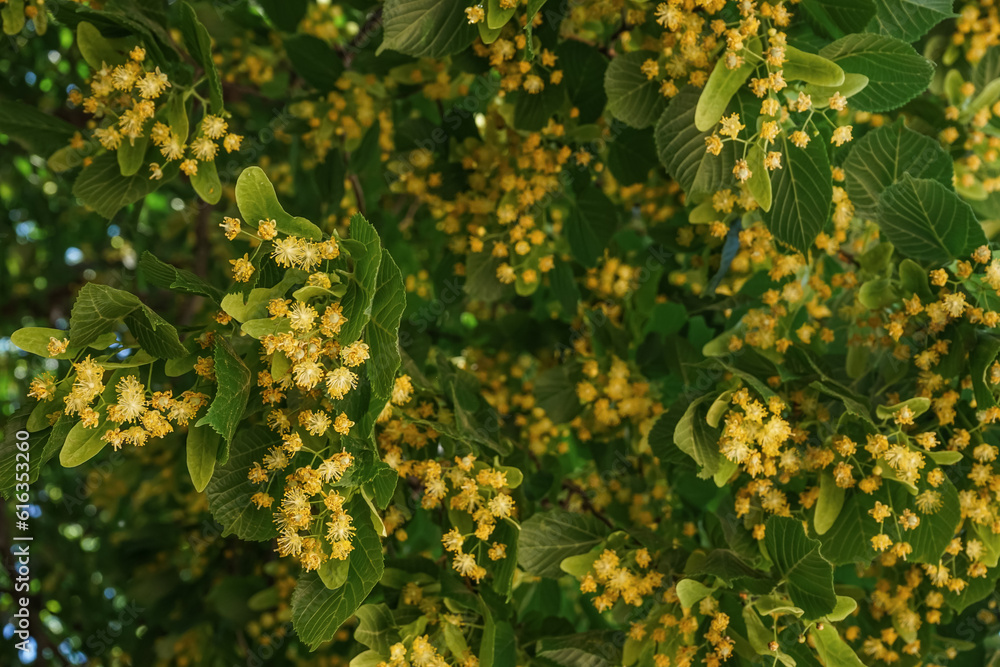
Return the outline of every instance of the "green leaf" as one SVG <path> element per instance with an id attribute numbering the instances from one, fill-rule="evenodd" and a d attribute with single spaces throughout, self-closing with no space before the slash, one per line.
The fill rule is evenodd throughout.
<path id="1" fill-rule="evenodd" d="M 128 56 L 114 47 L 110 41 L 103 36 L 96 26 L 83 20 L 77 26 L 77 45 L 84 59 L 93 70 L 100 70 L 105 64 L 111 67 L 125 63 Z"/>
<path id="2" fill-rule="evenodd" d="M 57 329 L 37 327 L 25 327 L 13 332 L 10 337 L 12 343 L 22 350 L 41 357 L 59 359 L 73 359 L 83 346 L 68 346 L 66 352 L 54 356 L 49 354 L 47 347 L 51 338 L 61 341 L 67 338 L 69 332 Z M 114 334 L 104 334 L 89 344 L 91 348 L 103 350 L 117 340 Z"/>
<path id="3" fill-rule="evenodd" d="M 952 539 L 962 519 L 958 492 L 951 480 L 945 477 L 945 481 L 934 490 L 940 494 L 941 506 L 932 512 L 922 512 L 917 505 L 917 496 L 909 493 L 901 485 L 892 485 L 893 498 L 892 504 L 896 512 L 900 512 L 907 507 L 920 517 L 920 523 L 915 529 L 902 532 L 902 537 L 913 549 L 907 558 L 910 562 L 935 564 L 939 562 Z M 920 492 L 932 488 L 922 482 L 918 488 Z"/>
<path id="4" fill-rule="evenodd" d="M 622 635 L 612 630 L 592 630 L 587 632 L 545 638 L 537 643 L 537 657 L 545 664 L 554 663 L 562 667 L 616 667 L 622 664 Z"/>
<path id="5" fill-rule="evenodd" d="M 683 608 L 691 608 L 700 601 L 713 593 L 714 589 L 707 586 L 693 579 L 683 579 L 676 584 L 676 594 Z"/>
<path id="6" fill-rule="evenodd" d="M 182 2 L 180 9 L 180 30 L 189 53 L 202 68 L 209 84 L 209 99 L 212 112 L 218 115 L 223 109 L 223 94 L 220 76 L 213 60 L 211 50 L 211 39 L 207 29 L 198 19 L 194 9 L 186 2 Z"/>
<path id="7" fill-rule="evenodd" d="M 886 490 L 870 495 L 855 491 L 847 498 L 842 509 L 833 525 L 822 537 L 821 551 L 824 557 L 837 565 L 841 565 L 854 562 L 866 564 L 874 558 L 875 552 L 870 540 L 880 532 L 878 524 L 870 517 L 869 510 L 873 509 L 877 500 L 887 503 Z"/>
<path id="8" fill-rule="evenodd" d="M 789 595 L 794 604 L 804 610 L 806 619 L 816 619 L 833 611 L 836 605 L 836 598 L 833 585 L 833 567 L 820 554 L 820 542 L 807 536 L 800 521 L 792 518 L 773 516 L 766 523 L 764 544 L 776 570 L 785 581 Z"/>
<path id="9" fill-rule="evenodd" d="M 606 163 L 608 168 L 621 185 L 632 185 L 646 181 L 651 170 L 657 167 L 658 162 L 652 130 L 637 130 L 622 125 L 621 130 L 609 145 Z"/>
<path id="10" fill-rule="evenodd" d="M 399 475 L 395 469 L 380 460 L 376 465 L 377 470 L 371 481 L 373 492 L 374 501 L 378 508 L 383 510 L 388 506 L 396 487 L 399 477 Z"/>
<path id="11" fill-rule="evenodd" d="M 556 509 L 534 514 L 522 523 L 517 557 L 519 565 L 526 571 L 537 576 L 555 578 L 563 574 L 559 564 L 566 558 L 588 552 L 593 547 L 603 541 L 608 533 L 607 527 L 595 517 Z"/>
<path id="12" fill-rule="evenodd" d="M 360 337 L 370 319 L 382 255 L 379 236 L 373 226 L 359 213 L 352 216 L 349 233 L 351 237 L 342 241 L 342 245 L 347 249 L 354 263 L 354 272 L 348 284 L 347 291 L 341 302 L 343 314 L 347 319 L 338 336 L 338 341 L 343 345 L 348 345 Z M 392 274 L 390 270 L 386 275 L 388 280 Z"/>
<path id="13" fill-rule="evenodd" d="M 579 378 L 579 368 L 569 364 L 561 364 L 541 372 L 535 379 L 534 392 L 537 406 L 543 409 L 547 417 L 557 424 L 568 423 L 581 412 L 582 406 L 576 394 L 576 383 Z"/>
<path id="14" fill-rule="evenodd" d="M 881 33 L 909 42 L 913 42 L 922 37 L 932 28 L 943 20 L 957 16 L 952 10 L 953 0 L 874 0 L 877 10 L 876 22 Z"/>
<path id="15" fill-rule="evenodd" d="M 879 198 L 886 188 L 900 181 L 905 173 L 915 178 L 932 179 L 950 187 L 954 173 L 951 158 L 936 140 L 908 129 L 901 118 L 891 125 L 882 127 L 867 133 L 855 143 L 844 165 L 847 192 L 859 215 L 873 219 L 877 214 Z"/>
<path id="16" fill-rule="evenodd" d="M 522 130 L 536 132 L 542 130 L 548 123 L 551 117 L 563 110 L 567 100 L 565 86 L 548 83 L 541 92 L 533 94 L 523 90 L 514 91 L 508 94 L 508 99 L 514 103 L 513 118 L 515 127 Z"/>
<path id="17" fill-rule="evenodd" d="M 805 12 L 806 18 L 829 36 L 835 39 L 850 33 L 863 32 L 866 26 L 875 15 L 876 10 L 872 0 L 802 0 L 801 5 Z"/>
<path id="18" fill-rule="evenodd" d="M 512 292 L 511 286 L 500 282 L 496 274 L 498 267 L 502 264 L 503 260 L 488 253 L 470 253 L 466 255 L 466 274 L 463 289 L 468 294 L 470 299 L 490 303 L 501 299 Z"/>
<path id="19" fill-rule="evenodd" d="M 878 418 L 883 420 L 890 419 L 897 413 L 905 408 L 909 409 L 915 418 L 923 414 L 930 408 L 931 404 L 930 399 L 923 397 L 916 397 L 890 406 L 880 405 L 876 407 L 876 414 Z"/>
<path id="20" fill-rule="evenodd" d="M 566 223 L 566 234 L 574 256 L 581 264 L 592 267 L 603 254 L 616 230 L 618 222 L 618 208 L 596 185 L 585 189 L 577 195 L 577 199 Z"/>
<path id="21" fill-rule="evenodd" d="M 0 10 L 0 17 L 3 23 L 3 30 L 6 35 L 18 35 L 24 27 L 26 22 L 26 18 L 24 12 L 24 0 L 8 0 Z"/>
<path id="22" fill-rule="evenodd" d="M 570 104 L 579 110 L 578 122 L 585 125 L 593 123 L 601 117 L 607 103 L 607 98 L 604 88 L 604 80 L 609 60 L 595 47 L 576 40 L 566 39 L 555 50 L 564 73 L 563 81 Z M 529 17 L 531 5 L 529 1 Z"/>
<path id="23" fill-rule="evenodd" d="M 787 599 L 774 595 L 766 595 L 758 598 L 753 606 L 762 616 L 775 615 L 779 616 L 789 614 L 800 618 L 805 612 L 800 608 L 791 604 Z"/>
<path id="24" fill-rule="evenodd" d="M 406 303 L 405 287 L 401 273 L 387 250 L 382 249 L 370 319 L 366 328 L 365 341 L 370 347 L 370 358 L 365 364 L 372 389 L 372 409 L 380 411 L 391 394 L 396 373 L 400 365 L 400 357 L 398 345 L 398 334 L 400 322 Z"/>
<path id="25" fill-rule="evenodd" d="M 486 22 L 489 29 L 498 29 L 503 27 L 515 13 L 516 9 L 516 4 L 508 8 L 501 7 L 499 0 L 487 0 L 486 13 Z"/>
<path id="26" fill-rule="evenodd" d="M 62 447 L 74 423 L 69 417 L 61 416 L 48 432 L 31 432 L 26 440 L 17 437 L 18 432 L 27 429 L 27 423 L 34 406 L 26 405 L 8 417 L 4 425 L 2 435 L 3 439 L 0 443 L 0 494 L 8 500 L 15 493 L 19 475 L 23 474 L 24 470 L 18 468 L 18 463 L 23 463 L 17 454 L 24 451 L 17 444 L 27 441 L 28 471 L 27 483 L 31 484 L 37 480 L 42 466 L 52 458 Z"/>
<path id="27" fill-rule="evenodd" d="M 515 573 L 517 569 L 520 529 L 516 523 L 508 517 L 497 524 L 491 539 L 499 543 L 507 545 L 505 557 L 495 563 L 493 573 L 493 590 L 506 599 L 511 595 Z"/>
<path id="28" fill-rule="evenodd" d="M 861 74 L 869 78 L 869 84 L 852 98 L 852 107 L 862 111 L 879 112 L 894 110 L 926 90 L 933 76 L 934 66 L 919 54 L 906 42 L 892 37 L 868 34 L 851 34 L 830 44 L 820 51 L 819 55 L 833 61 L 846 72 Z"/>
<path id="29" fill-rule="evenodd" d="M 588 552 L 574 556 L 567 557 L 560 562 L 560 569 L 565 572 L 579 579 L 584 577 L 592 571 L 594 562 L 600 557 L 600 551 L 593 550 Z"/>
<path id="30" fill-rule="evenodd" d="M 95 457 L 108 443 L 100 439 L 109 427 L 108 420 L 104 416 L 95 428 L 85 428 L 82 422 L 77 422 L 68 433 L 64 444 L 59 454 L 59 459 L 62 466 L 68 468 L 76 467 Z"/>
<path id="31" fill-rule="evenodd" d="M 835 665 L 839 667 L 864 667 L 864 664 L 846 642 L 841 638 L 835 625 L 831 624 L 824 624 L 822 629 L 814 625 L 810 630 L 810 634 L 814 642 L 817 653 L 826 665 Z"/>
<path id="32" fill-rule="evenodd" d="M 944 263 L 954 258 L 966 258 L 976 247 L 987 244 L 987 239 L 971 207 L 948 188 L 935 180 L 914 178 L 908 174 L 904 174 L 901 181 L 885 189 L 879 199 L 877 220 L 886 237 L 903 254 L 918 260 Z"/>
<path id="33" fill-rule="evenodd" d="M 878 310 L 886 307 L 897 301 L 897 296 L 892 286 L 892 281 L 887 278 L 879 278 L 864 282 L 858 292 L 858 299 L 861 304 L 867 308 L 873 310 Z"/>
<path id="34" fill-rule="evenodd" d="M 88 283 L 80 290 L 71 312 L 70 327 L 70 344 L 78 347 L 94 343 L 103 335 L 112 331 L 117 323 L 123 320 L 144 350 L 157 357 L 168 358 L 187 356 L 187 351 L 180 342 L 175 328 L 146 306 L 134 294 L 95 283 Z"/>
<path id="35" fill-rule="evenodd" d="M 813 84 L 809 84 L 804 87 L 804 92 L 812 97 L 814 108 L 825 109 L 829 107 L 829 100 L 836 92 L 845 98 L 850 98 L 863 90 L 869 83 L 868 77 L 860 74 L 852 73 L 845 73 L 844 83 L 837 86 L 820 86 Z"/>
<path id="36" fill-rule="evenodd" d="M 83 168 L 73 185 L 73 194 L 89 207 L 105 218 L 110 219 L 122 208 L 139 201 L 176 176 L 179 167 L 174 163 L 168 163 L 163 168 L 164 177 L 160 180 L 149 179 L 144 173 L 137 173 L 131 176 L 123 176 L 116 155 L 112 153 L 105 153 L 94 158 L 92 162 Z"/>
<path id="37" fill-rule="evenodd" d="M 515 667 L 516 661 L 516 641 L 513 628 L 509 622 L 496 620 L 492 611 L 481 597 L 479 603 L 480 614 L 483 618 L 483 633 L 480 648 L 479 659 L 480 667 Z"/>
<path id="38" fill-rule="evenodd" d="M 232 441 L 245 412 L 251 386 L 251 373 L 243 361 L 237 354 L 228 339 L 222 336 L 216 336 L 213 356 L 217 387 L 216 394 L 205 415 L 197 422 L 196 426 L 209 425 L 228 442 Z"/>
<path id="39" fill-rule="evenodd" d="M 979 337 L 970 357 L 970 372 L 974 395 L 976 400 L 978 410 L 984 410 L 998 405 L 988 378 L 990 368 L 1000 353 L 1000 339 L 984 335 Z"/>
<path id="40" fill-rule="evenodd" d="M 825 469 L 820 478 L 820 492 L 816 504 L 813 527 L 818 535 L 824 535 L 835 522 L 843 506 L 845 497 L 845 490 L 837 485 L 831 472 Z"/>
<path id="41" fill-rule="evenodd" d="M 191 184 L 195 191 L 204 202 L 214 205 L 218 203 L 222 195 L 222 186 L 218 174 L 215 162 L 199 162 L 197 172 L 190 177 Z"/>
<path id="42" fill-rule="evenodd" d="M 307 34 L 296 34 L 284 38 L 282 43 L 295 72 L 302 76 L 309 84 L 318 90 L 326 92 L 334 90 L 337 82 L 344 70 L 343 63 L 340 57 L 328 44 L 318 37 Z"/>
<path id="43" fill-rule="evenodd" d="M 149 141 L 148 133 L 134 140 L 123 139 L 119 148 L 116 152 L 120 173 L 126 177 L 135 175 L 145 163 L 145 156 Z M 145 125 L 149 126 L 148 121 Z"/>
<path id="44" fill-rule="evenodd" d="M 701 92 L 692 86 L 686 86 L 671 101 L 657 122 L 654 135 L 659 158 L 669 174 L 679 183 L 689 197 L 711 193 L 735 183 L 732 172 L 735 161 L 735 142 L 727 142 L 719 156 L 714 156 L 706 151 L 705 140 L 712 132 L 699 132 L 694 125 L 695 108 Z"/>
<path id="45" fill-rule="evenodd" d="M 251 500 L 252 495 L 265 487 L 250 483 L 247 474 L 253 463 L 259 463 L 272 447 L 280 446 L 280 440 L 265 428 L 257 427 L 238 432 L 231 446 L 231 456 L 225 464 L 217 467 L 213 476 L 207 487 L 208 505 L 213 517 L 223 526 L 225 535 L 234 534 L 242 540 L 253 541 L 270 540 L 278 534 L 272 519 L 272 512 L 266 508 L 258 509 Z M 276 475 L 268 492 L 275 498 L 281 499 L 283 475 Z"/>
<path id="46" fill-rule="evenodd" d="M 397 627 L 391 611 L 384 603 L 363 605 L 357 611 L 358 626 L 354 631 L 353 638 L 362 644 L 384 656 L 388 656 L 392 645 L 401 641 Z"/>
<path id="47" fill-rule="evenodd" d="M 995 45 L 988 48 L 984 56 L 977 62 L 973 68 L 971 79 L 977 90 L 983 91 L 989 84 L 1000 76 L 1000 46 Z"/>
<path id="48" fill-rule="evenodd" d="M 759 65 L 762 46 L 759 38 L 753 37 L 747 44 L 746 49 L 749 53 L 744 55 L 744 63 L 734 69 L 730 69 L 722 58 L 718 60 L 699 98 L 694 117 L 696 128 L 702 132 L 711 131 L 722 118 L 733 97 Z M 614 99 L 609 90 L 609 99 Z M 657 89 L 657 95 L 662 96 Z M 793 48 L 787 47 L 789 51 Z"/>
<path id="49" fill-rule="evenodd" d="M 77 129 L 72 124 L 29 105 L 11 100 L 0 101 L 0 133 L 5 134 L 29 150 L 40 155 L 48 155 L 57 149 L 65 147 Z"/>
<path id="50" fill-rule="evenodd" d="M 827 148 L 823 145 L 821 137 L 814 137 L 805 148 L 798 148 L 790 142 L 787 133 L 782 133 L 779 138 L 784 163 L 781 169 L 774 170 L 771 176 L 774 203 L 771 209 L 763 214 L 764 221 L 772 234 L 779 240 L 802 252 L 806 252 L 829 218 L 833 192 L 831 171 Z"/>
<path id="51" fill-rule="evenodd" d="M 689 404 L 674 431 L 674 441 L 676 446 L 697 462 L 699 469 L 699 476 L 703 478 L 710 478 L 717 470 L 722 456 L 719 451 L 718 444 L 718 430 L 710 427 L 707 422 L 706 416 L 708 408 L 703 404 L 715 399 L 714 395 L 710 394 L 701 397 Z"/>
<path id="52" fill-rule="evenodd" d="M 659 83 L 655 78 L 651 80 L 639 69 L 647 59 L 658 60 L 658 54 L 652 51 L 640 50 L 615 57 L 608 66 L 605 73 L 604 86 L 608 101 L 607 109 L 614 117 L 637 129 L 641 129 L 652 125 L 660 116 L 668 100 L 659 90 Z"/>
<path id="53" fill-rule="evenodd" d="M 388 49 L 416 57 L 440 58 L 460 52 L 473 42 L 478 33 L 477 28 L 469 23 L 464 11 L 466 4 L 459 0 L 386 0 L 383 11 L 383 22 L 384 36 L 383 41 L 376 51 L 377 55 Z"/>
<path id="54" fill-rule="evenodd" d="M 348 560 L 329 559 L 320 566 L 317 571 L 326 588 L 333 590 L 339 588 L 346 582 L 349 570 L 349 564 Z"/>
<path id="55" fill-rule="evenodd" d="M 156 286 L 182 293 L 201 295 L 208 297 L 217 303 L 221 301 L 222 293 L 221 291 L 190 271 L 178 268 L 161 260 L 147 250 L 141 255 L 138 267 L 140 272 L 144 278 Z"/>
<path id="56" fill-rule="evenodd" d="M 786 49 L 786 60 L 782 67 L 785 80 L 800 80 L 820 86 L 835 87 L 845 83 L 845 73 L 838 65 L 823 57 L 803 51 L 789 45 Z"/>
<path id="57" fill-rule="evenodd" d="M 361 495 L 357 494 L 349 502 L 345 510 L 354 518 L 354 524 L 357 530 L 354 540 L 354 548 L 348 557 L 349 567 L 347 580 L 340 589 L 328 590 L 315 572 L 303 573 L 300 577 L 291 601 L 293 626 L 299 638 L 313 651 L 321 644 L 332 639 L 340 626 L 353 616 L 383 574 L 384 565 L 381 542 L 372 523 L 369 508 Z"/>
<path id="58" fill-rule="evenodd" d="M 244 221 L 254 227 L 262 220 L 275 219 L 277 231 L 284 234 L 300 236 L 313 241 L 321 241 L 323 232 L 316 226 L 304 218 L 291 216 L 281 206 L 276 196 L 274 188 L 261 168 L 254 166 L 246 169 L 238 177 L 235 192 L 240 213 Z"/>
<path id="59" fill-rule="evenodd" d="M 757 655 L 773 657 L 772 666 L 779 662 L 786 667 L 795 667 L 796 662 L 781 650 L 771 651 L 769 643 L 773 640 L 775 635 L 774 630 L 767 628 L 753 606 L 749 605 L 742 608 L 742 615 L 747 632 L 747 640 L 751 647 Z"/>
<path id="60" fill-rule="evenodd" d="M 838 622 L 843 620 L 853 613 L 858 607 L 857 601 L 854 598 L 838 595 L 836 605 L 833 611 L 825 616 L 829 621 Z"/>
<path id="61" fill-rule="evenodd" d="M 205 490 L 211 479 L 216 466 L 218 450 L 221 442 L 220 436 L 210 428 L 194 426 L 189 428 L 186 446 L 186 458 L 188 471 L 195 488 L 199 493 Z"/>

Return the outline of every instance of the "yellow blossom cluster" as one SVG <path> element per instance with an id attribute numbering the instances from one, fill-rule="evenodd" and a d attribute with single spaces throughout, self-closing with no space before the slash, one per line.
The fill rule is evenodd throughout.
<path id="1" fill-rule="evenodd" d="M 105 150 L 118 151 L 124 142 L 133 147 L 137 139 L 147 137 L 157 147 L 166 162 L 179 160 L 181 169 L 188 175 L 197 174 L 199 162 L 213 162 L 218 152 L 219 140 L 227 152 L 239 150 L 242 140 L 241 136 L 227 131 L 229 125 L 221 116 L 206 114 L 189 144 L 187 136 L 179 136 L 179 121 L 168 113 L 160 113 L 165 106 L 156 103 L 171 85 L 167 75 L 158 68 L 146 69 L 146 53 L 142 47 L 136 46 L 130 53 L 127 62 L 113 66 L 106 64 L 94 72 L 89 82 L 90 95 L 85 97 L 76 89 L 70 93 L 70 101 L 79 105 L 97 121 L 104 119 L 110 121 L 93 130 L 93 135 Z M 151 179 L 161 179 L 163 165 L 154 162 L 149 165 Z M 82 140 L 75 137 L 72 146 L 82 149 Z M 182 106 L 179 113 L 185 113 Z M 183 126 L 187 127 L 186 117 Z"/>

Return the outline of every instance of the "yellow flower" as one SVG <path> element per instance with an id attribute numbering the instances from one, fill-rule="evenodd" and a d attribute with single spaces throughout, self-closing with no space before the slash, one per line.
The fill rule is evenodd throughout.
<path id="1" fill-rule="evenodd" d="M 50 337 L 47 349 L 49 356 L 53 357 L 64 353 L 68 348 L 69 340 L 65 338 L 61 340 L 57 339 L 54 337 Z"/>
<path id="2" fill-rule="evenodd" d="M 334 423 L 334 430 L 341 435 L 348 435 L 351 429 L 355 424 L 355 422 L 351 421 L 346 414 L 342 412 L 336 419 Z"/>
<path id="3" fill-rule="evenodd" d="M 234 279 L 238 282 L 248 282 L 253 274 L 255 269 L 251 261 L 250 261 L 248 253 L 245 253 L 243 257 L 235 260 L 230 260 L 230 262 L 233 266 L 233 271 Z"/>
<path id="4" fill-rule="evenodd" d="M 235 239 L 239 234 L 241 230 L 241 224 L 239 219 L 230 217 L 224 217 L 223 221 L 219 226 L 223 228 L 227 239 L 231 241 Z"/>

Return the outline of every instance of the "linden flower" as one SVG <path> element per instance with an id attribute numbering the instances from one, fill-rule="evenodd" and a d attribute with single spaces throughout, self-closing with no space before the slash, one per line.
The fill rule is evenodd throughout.
<path id="1" fill-rule="evenodd" d="M 342 327 L 348 320 L 342 313 L 342 307 L 340 303 L 330 305 L 326 308 L 321 319 L 320 326 L 321 331 L 325 336 L 332 337 L 338 335 Z"/>
<path id="2" fill-rule="evenodd" d="M 892 541 L 888 535 L 880 534 L 871 538 L 871 542 L 874 549 L 879 552 L 884 551 L 892 545 Z"/>
<path id="3" fill-rule="evenodd" d="M 346 452 L 340 452 L 322 462 L 317 468 L 318 473 L 325 482 L 338 481 L 354 461 L 352 455 Z M 330 503 L 336 504 L 338 499 L 341 505 L 344 499 L 335 493 L 331 493 L 325 500 L 326 505 L 331 509 L 335 509 Z"/>
<path id="4" fill-rule="evenodd" d="M 714 156 L 718 156 L 721 152 L 724 146 L 722 141 L 717 134 L 713 134 L 705 138 L 706 147 L 706 151 Z"/>
<path id="5" fill-rule="evenodd" d="M 297 301 L 290 309 L 288 315 L 293 330 L 301 332 L 305 332 L 310 331 L 317 316 L 316 310 L 311 306 L 305 303 Z"/>
<path id="6" fill-rule="evenodd" d="M 334 423 L 334 430 L 341 435 L 348 435 L 351 429 L 355 424 L 355 422 L 351 421 L 346 414 L 342 412 L 336 419 Z"/>
<path id="7" fill-rule="evenodd" d="M 468 7 L 464 9 L 469 24 L 476 24 L 485 20 L 485 12 L 482 6 L 478 6 Z"/>
<path id="8" fill-rule="evenodd" d="M 341 399 L 352 389 L 357 388 L 358 376 L 346 368 L 342 367 L 329 372 L 326 378 L 327 389 L 331 397 L 337 400 Z"/>
<path id="9" fill-rule="evenodd" d="M 161 167 L 158 163 L 150 163 L 149 167 L 150 173 L 149 180 L 161 180 L 163 176 L 163 172 Z"/>
<path id="10" fill-rule="evenodd" d="M 230 217 L 224 217 L 223 222 L 218 225 L 224 229 L 225 235 L 228 240 L 232 241 L 238 236 L 241 230 L 241 223 L 239 219 Z"/>
<path id="11" fill-rule="evenodd" d="M 741 130 L 746 127 L 740 121 L 740 117 L 738 113 L 734 113 L 727 117 L 724 117 L 721 121 L 721 128 L 718 133 L 731 138 L 736 138 Z"/>
<path id="12" fill-rule="evenodd" d="M 108 406 L 108 418 L 116 423 L 133 422 L 143 414 L 147 409 L 146 405 L 145 388 L 134 375 L 122 377 L 116 386 L 118 397 L 118 403 Z"/>
<path id="13" fill-rule="evenodd" d="M 294 237 L 287 237 L 274 242 L 274 248 L 272 252 L 272 256 L 279 267 L 289 267 L 299 262 L 302 252 L 302 244 L 301 239 Z"/>
<path id="14" fill-rule="evenodd" d="M 508 284 L 515 282 L 516 278 L 516 273 L 513 267 L 505 262 L 498 266 L 496 272 L 496 276 L 501 283 Z"/>
<path id="15" fill-rule="evenodd" d="M 409 375 L 402 375 L 395 380 L 392 392 L 391 399 L 392 403 L 402 406 L 409 401 L 412 395 L 413 387 Z"/>
<path id="16" fill-rule="evenodd" d="M 311 435 L 320 436 L 324 435 L 332 422 L 326 412 L 320 410 L 311 412 L 307 418 L 304 425 Z"/>
<path id="17" fill-rule="evenodd" d="M 346 365 L 350 367 L 356 367 L 360 365 L 369 358 L 369 346 L 365 343 L 361 341 L 357 341 L 342 349 L 340 353 L 341 358 Z"/>
<path id="18" fill-rule="evenodd" d="M 477 582 L 485 576 L 485 569 L 480 567 L 476 562 L 475 557 L 471 554 L 463 553 L 455 556 L 452 566 L 460 575 L 474 579 Z"/>
<path id="19" fill-rule="evenodd" d="M 345 513 L 340 513 L 332 518 L 327 524 L 327 530 L 326 537 L 331 542 L 350 541 L 356 532 L 352 525 L 352 520 L 351 516 Z"/>
<path id="20" fill-rule="evenodd" d="M 233 266 L 233 271 L 234 279 L 238 282 L 248 282 L 255 270 L 255 269 L 249 258 L 248 253 L 245 253 L 243 257 L 235 260 L 230 260 L 230 262 Z"/>
<path id="21" fill-rule="evenodd" d="M 228 153 L 240 150 L 241 143 L 243 139 L 242 135 L 232 134 L 228 134 L 223 141 L 223 146 Z"/>
<path id="22" fill-rule="evenodd" d="M 808 134 L 800 130 L 797 130 L 791 134 L 791 140 L 794 145 L 799 148 L 805 148 L 809 143 L 811 139 Z"/>
<path id="23" fill-rule="evenodd" d="M 145 99 L 155 99 L 161 95 L 166 88 L 171 86 L 166 74 L 161 72 L 158 66 L 154 72 L 147 72 L 144 77 L 137 81 L 136 86 L 141 97 Z"/>
<path id="24" fill-rule="evenodd" d="M 228 126 L 225 120 L 218 116 L 209 114 L 205 116 L 201 123 L 201 129 L 204 135 L 209 138 L 215 140 L 222 138 L 226 131 Z"/>
<path id="25" fill-rule="evenodd" d="M 852 131 L 853 127 L 849 125 L 837 127 L 833 134 L 831 140 L 831 142 L 839 147 L 852 140 Z"/>
<path id="26" fill-rule="evenodd" d="M 59 340 L 54 337 L 50 337 L 49 342 L 47 346 L 47 350 L 50 356 L 56 356 L 65 353 L 68 348 L 69 340 L 65 338 L 61 340 Z"/>
<path id="27" fill-rule="evenodd" d="M 54 377 L 49 373 L 44 373 L 41 375 L 37 376 L 31 381 L 28 396 L 41 401 L 49 400 L 55 395 L 56 387 Z"/>
<path id="28" fill-rule="evenodd" d="M 526 77 L 522 87 L 530 94 L 539 94 L 544 88 L 544 81 L 538 76 L 533 74 Z"/>
<path id="29" fill-rule="evenodd" d="M 192 159 L 188 159 L 181 162 L 180 169 L 185 175 L 190 176 L 196 175 L 198 171 L 198 165 L 196 160 Z"/>
<path id="30" fill-rule="evenodd" d="M 276 221 L 272 219 L 267 220 L 260 220 L 258 224 L 257 235 L 263 240 L 271 240 L 277 235 L 276 226 Z"/>
<path id="31" fill-rule="evenodd" d="M 752 172 L 749 168 L 746 160 L 742 159 L 736 161 L 736 163 L 733 169 L 733 175 L 739 182 L 744 183 L 752 177 Z"/>
<path id="32" fill-rule="evenodd" d="M 461 555 L 464 543 L 464 538 L 457 528 L 453 528 L 442 537 L 442 543 L 446 551 L 453 552 Z"/>
<path id="33" fill-rule="evenodd" d="M 191 142 L 190 149 L 191 153 L 201 162 L 209 162 L 214 160 L 218 150 L 218 146 L 210 139 L 206 137 L 198 137 Z"/>

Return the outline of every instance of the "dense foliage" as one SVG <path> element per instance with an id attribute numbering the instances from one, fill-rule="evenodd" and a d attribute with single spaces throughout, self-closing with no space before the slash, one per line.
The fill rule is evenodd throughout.
<path id="1" fill-rule="evenodd" d="M 30 650 L 6 643 L 0 659 L 44 664 L 663 667 L 999 664 L 1000 494 L 1000 260 L 990 247 L 1000 216 L 1000 17 L 994 0 L 662 0 L 463 0 L 190 0 L 0 0 L 6 44 L 0 52 L 0 198 L 3 202 L 0 367 L 3 416 L 0 614 L 10 619 L 18 607 L 11 542 L 16 484 L 30 482 L 33 545 Z M 29 433 L 30 465 L 18 465 L 18 432 Z"/>

